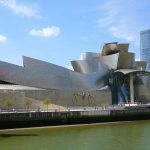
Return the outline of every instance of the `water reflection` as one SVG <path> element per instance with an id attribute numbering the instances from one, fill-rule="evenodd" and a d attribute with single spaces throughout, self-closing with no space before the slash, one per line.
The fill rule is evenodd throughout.
<path id="1" fill-rule="evenodd" d="M 0 134 L 1 139 L 2 138 L 6 138 L 17 137 L 21 137 L 34 136 L 39 136 L 36 134 Z"/>
<path id="2" fill-rule="evenodd" d="M 26 130 L 0 131 L 0 146 L 4 150 L 14 150 L 18 149 L 23 150 L 51 150 L 150 150 L 150 141 L 149 143 L 150 136 L 150 121 L 139 121 L 137 122 L 131 122 L 111 124 L 91 125 L 74 127 L 54 128 L 48 128 L 34 129 Z"/>

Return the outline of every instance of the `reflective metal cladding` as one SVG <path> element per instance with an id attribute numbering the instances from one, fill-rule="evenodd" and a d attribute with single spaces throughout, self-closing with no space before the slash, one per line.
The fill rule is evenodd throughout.
<path id="1" fill-rule="evenodd" d="M 25 96 L 31 98 L 35 100 L 40 100 L 45 97 L 52 97 L 57 104 L 66 106 L 69 105 L 82 105 L 82 96 L 81 96 L 84 90 L 87 95 L 85 102 L 85 104 L 88 104 L 88 98 L 89 92 L 93 92 L 91 97 L 95 100 L 94 105 L 109 104 L 127 103 L 136 102 L 146 102 L 150 100 L 150 93 L 147 92 L 150 88 L 149 82 L 150 84 L 149 72 L 145 72 L 146 66 L 146 61 L 135 61 L 135 54 L 128 51 L 129 44 L 119 44 L 116 42 L 112 43 L 105 43 L 100 53 L 94 53 L 92 52 L 82 53 L 79 60 L 75 60 L 71 61 L 74 70 L 70 70 L 66 68 L 50 63 L 32 58 L 23 56 L 23 66 L 19 66 L 12 64 L 6 62 L 0 61 L 0 90 L 4 90 L 8 89 L 17 91 L 18 90 L 24 92 Z M 54 90 L 58 93 L 55 95 L 51 93 Z M 80 100 L 74 100 L 75 97 Z M 9 86 L 4 86 L 6 84 Z M 76 101 L 76 104 L 73 103 Z"/>

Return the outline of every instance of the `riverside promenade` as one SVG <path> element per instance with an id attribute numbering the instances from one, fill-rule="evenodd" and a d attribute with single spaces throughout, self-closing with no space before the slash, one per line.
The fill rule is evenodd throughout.
<path id="1" fill-rule="evenodd" d="M 112 107 L 83 107 L 69 108 L 65 110 L 50 110 L 46 111 L 32 110 L 24 111 L 26 110 L 22 110 L 2 111 L 1 109 L 0 116 L 0 127 L 1 129 L 6 128 L 16 128 L 40 126 L 62 125 L 81 124 L 88 124 L 92 123 L 109 122 L 122 121 L 135 120 L 139 120 L 150 119 L 150 110 L 149 106 L 137 107 L 114 107 L 110 106 Z"/>

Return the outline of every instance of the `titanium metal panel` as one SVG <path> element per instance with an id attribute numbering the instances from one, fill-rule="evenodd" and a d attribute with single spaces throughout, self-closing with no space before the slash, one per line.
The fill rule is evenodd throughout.
<path id="1" fill-rule="evenodd" d="M 109 69 L 117 69 L 118 63 L 118 61 L 119 53 L 114 54 L 105 56 L 101 56 L 100 58 L 103 63 L 108 66 Z"/>
<path id="2" fill-rule="evenodd" d="M 118 44 L 117 46 L 119 51 L 122 52 L 128 52 L 129 44 L 128 43 L 126 44 L 120 43 L 122 44 Z"/>
<path id="3" fill-rule="evenodd" d="M 37 73 L 42 72 L 44 74 L 50 74 L 54 76 L 56 76 L 58 75 L 64 78 L 65 79 L 69 78 L 70 83 L 73 88 L 78 88 L 93 89 L 105 86 L 107 82 L 106 80 L 107 76 L 106 74 L 107 74 L 108 69 L 98 70 L 98 72 L 85 74 L 78 73 L 62 67 L 50 63 L 35 59 L 28 57 L 24 57 L 24 63 L 25 67 L 31 70 L 32 70 Z"/>
<path id="4" fill-rule="evenodd" d="M 133 69 L 134 68 L 135 58 L 135 57 L 134 53 L 129 52 L 125 53 L 126 52 L 120 52 L 119 55 L 117 69 Z"/>
<path id="5" fill-rule="evenodd" d="M 70 86 L 66 87 L 68 88 L 77 89 L 93 89 L 91 90 L 105 86 L 107 82 L 107 75 L 105 78 L 105 74 L 106 76 L 108 70 L 99 70 L 98 72 L 85 74 L 78 73 L 62 67 L 46 62 L 28 57 L 24 57 L 24 64 L 25 68 L 27 68 L 31 70 L 35 73 L 37 74 L 41 73 L 49 76 L 50 79 L 50 75 L 52 76 L 59 77 L 55 79 L 54 80 L 55 82 L 57 82 L 56 79 L 59 81 L 60 80 L 68 80 L 67 83 L 64 83 L 64 89 L 70 82 Z M 58 89 L 60 89 L 59 87 Z"/>
<path id="6" fill-rule="evenodd" d="M 134 73 L 135 74 L 140 74 L 144 76 L 150 75 L 150 72 L 146 71 L 137 70 L 133 69 L 119 69 L 114 72 L 119 72 L 125 74 L 125 75 L 133 73 L 132 74 Z"/>
<path id="7" fill-rule="evenodd" d="M 81 60 L 75 61 L 71 61 L 71 63 L 73 67 L 74 71 L 82 73 L 86 73 L 99 72 L 104 73 L 102 72 L 107 73 L 108 71 L 108 67 L 100 61 L 100 57 L 99 59 L 87 60 Z"/>
<path id="8" fill-rule="evenodd" d="M 41 73 L 45 74 L 49 74 L 58 75 L 65 77 L 69 75 L 67 74 L 70 72 L 72 72 L 72 71 L 66 68 L 50 63 L 36 59 L 25 56 L 23 56 L 23 64 L 25 68 L 31 70 L 33 72 L 37 72 L 41 74 Z"/>
<path id="9" fill-rule="evenodd" d="M 119 52 L 118 51 L 117 43 L 108 43 L 104 45 L 102 49 L 101 55 L 104 56 L 112 54 Z"/>
<path id="10" fill-rule="evenodd" d="M 123 44 L 125 43 L 117 44 L 117 42 L 113 42 L 115 43 L 109 43 L 104 45 L 102 49 L 102 56 L 113 54 L 117 53 L 118 52 L 128 52 L 129 44 Z"/>
<path id="11" fill-rule="evenodd" d="M 100 53 L 87 52 L 85 53 L 81 53 L 80 58 L 80 60 L 94 60 L 92 59 L 99 58 L 100 57 Z"/>
<path id="12" fill-rule="evenodd" d="M 87 73 L 101 71 L 101 72 L 107 70 L 103 68 L 106 68 L 105 64 L 106 65 L 108 66 L 108 69 L 122 69 L 122 68 L 126 69 L 130 69 L 134 68 L 134 55 L 133 53 L 125 52 L 121 52 L 119 53 L 109 55 L 101 56 L 98 58 L 93 58 L 92 60 L 88 59 L 90 60 L 85 60 L 71 61 L 73 67 L 75 71 L 82 73 Z"/>
<path id="13" fill-rule="evenodd" d="M 98 72 L 89 74 L 82 74 L 74 72 L 68 69 L 51 64 L 41 61 L 39 61 L 34 59 L 30 59 L 34 65 L 38 62 L 38 64 L 35 68 L 35 65 L 26 67 L 28 66 L 23 67 L 4 62 L 0 61 L 0 79 L 7 82 L 21 85 L 35 87 L 47 89 L 59 89 L 76 90 L 85 89 L 92 90 L 97 89 L 106 85 L 107 81 L 106 76 L 105 78 L 105 73 Z"/>

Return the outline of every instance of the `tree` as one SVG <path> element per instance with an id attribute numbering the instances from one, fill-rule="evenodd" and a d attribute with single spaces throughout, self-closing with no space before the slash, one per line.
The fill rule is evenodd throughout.
<path id="1" fill-rule="evenodd" d="M 8 107 L 8 111 L 10 107 L 10 106 L 14 105 L 13 104 L 11 99 L 5 99 L 4 101 L 4 105 Z"/>
<path id="2" fill-rule="evenodd" d="M 31 105 L 32 105 L 32 101 L 28 99 L 26 99 L 25 102 L 25 107 L 27 111 L 28 111 Z"/>
<path id="3" fill-rule="evenodd" d="M 52 99 L 46 98 L 43 100 L 43 104 L 47 106 L 47 113 L 48 111 L 48 105 L 50 104 L 51 100 Z"/>

